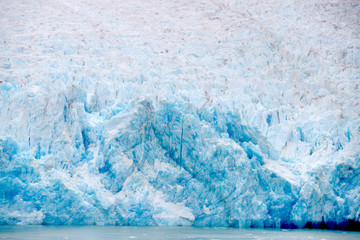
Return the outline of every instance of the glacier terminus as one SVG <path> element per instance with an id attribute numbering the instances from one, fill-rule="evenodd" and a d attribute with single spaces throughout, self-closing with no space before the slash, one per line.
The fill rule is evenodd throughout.
<path id="1" fill-rule="evenodd" d="M 360 17 L 360 3 L 356 0 L 287 0 L 283 1 L 229 0 L 131 0 L 64 0 L 60 1 L 34 0 L 2 0 L 0 4 L 0 224 L 171 226 L 223 226 L 239 228 L 305 228 L 353 229 L 359 227 L 360 215 Z"/>

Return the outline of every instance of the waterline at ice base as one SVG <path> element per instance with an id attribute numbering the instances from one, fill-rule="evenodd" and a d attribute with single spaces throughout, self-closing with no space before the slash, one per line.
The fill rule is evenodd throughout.
<path id="1" fill-rule="evenodd" d="M 224 227 L 245 228 L 303 228 L 360 230 L 360 49 L 358 20 L 360 5 L 357 1 L 320 0 L 286 1 L 185 0 L 83 1 L 25 1 L 0 1 L 0 225 L 87 225 Z"/>

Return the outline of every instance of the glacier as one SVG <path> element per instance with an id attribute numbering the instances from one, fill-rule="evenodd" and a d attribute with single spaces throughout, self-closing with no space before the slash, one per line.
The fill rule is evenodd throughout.
<path id="1" fill-rule="evenodd" d="M 298 228 L 308 227 L 345 228 L 360 225 L 360 57 L 359 26 L 360 5 L 357 0 L 255 1 L 220 0 L 88 1 L 4 0 L 0 4 L 0 224 L 31 224 L 169 226 L 206 226 Z"/>

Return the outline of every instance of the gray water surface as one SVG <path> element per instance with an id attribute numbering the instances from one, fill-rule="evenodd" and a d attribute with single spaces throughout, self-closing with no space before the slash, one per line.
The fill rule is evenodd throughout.
<path id="1" fill-rule="evenodd" d="M 212 228 L 180 227 L 132 227 L 110 226 L 0 226 L 0 239 L 11 239 L 22 240 L 35 239 L 39 240 L 46 239 L 79 239 L 83 240 L 102 239 L 143 239 L 150 240 L 169 239 L 173 240 L 178 239 L 228 239 L 239 239 L 250 240 L 257 239 L 288 240 L 292 239 L 321 240 L 360 240 L 360 232 L 327 231 L 317 230 L 275 230 L 253 229 Z"/>

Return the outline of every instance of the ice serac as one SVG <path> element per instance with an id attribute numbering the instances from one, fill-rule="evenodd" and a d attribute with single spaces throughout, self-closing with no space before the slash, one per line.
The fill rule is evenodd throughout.
<path id="1" fill-rule="evenodd" d="M 360 70 L 360 50 L 358 24 L 359 4 L 355 1 L 270 1 L 255 3 L 251 1 L 104 1 L 15 1 L 0 1 L 0 151 L 0 224 L 189 225 L 197 226 L 334 228 L 351 229 L 359 226 L 360 216 Z"/>

